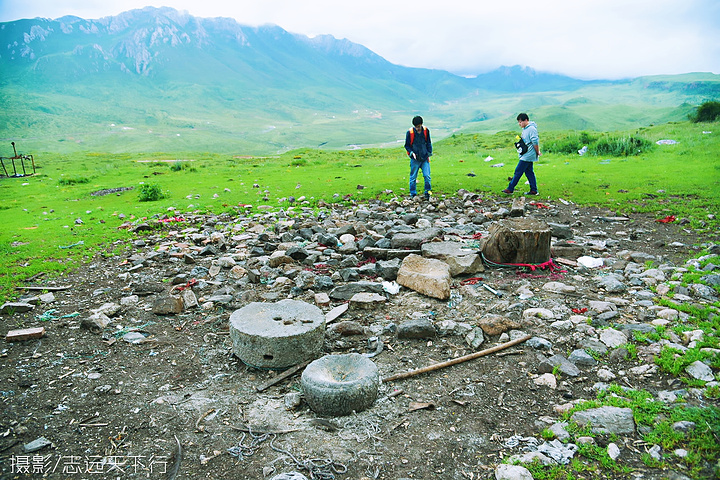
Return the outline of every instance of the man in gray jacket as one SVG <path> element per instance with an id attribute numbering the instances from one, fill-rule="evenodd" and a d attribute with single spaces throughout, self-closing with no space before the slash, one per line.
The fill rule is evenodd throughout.
<path id="1" fill-rule="evenodd" d="M 538 191 L 536 179 L 534 172 L 534 162 L 538 161 L 540 154 L 539 143 L 539 139 L 536 122 L 530 121 L 527 113 L 520 113 L 517 117 L 518 124 L 522 129 L 521 136 L 515 144 L 519 157 L 519 161 L 508 187 L 502 192 L 511 195 L 523 174 L 524 174 L 528 180 L 530 185 L 530 190 L 524 194 L 529 195 L 538 195 Z"/>

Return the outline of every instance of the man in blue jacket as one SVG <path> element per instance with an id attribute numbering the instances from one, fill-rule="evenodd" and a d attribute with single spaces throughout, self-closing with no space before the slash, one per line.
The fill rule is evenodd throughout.
<path id="1" fill-rule="evenodd" d="M 519 157 L 519 161 L 508 187 L 502 192 L 511 195 L 523 174 L 527 177 L 530 185 L 530 191 L 525 193 L 527 195 L 538 195 L 538 191 L 536 179 L 534 172 L 534 162 L 538 161 L 540 154 L 539 143 L 539 139 L 536 122 L 530 121 L 527 113 L 520 113 L 517 117 L 518 124 L 522 129 L 521 137 L 515 145 L 517 149 Z"/>
<path id="2" fill-rule="evenodd" d="M 405 148 L 410 159 L 410 170 L 409 187 L 411 199 L 417 196 L 417 192 L 416 183 L 419 169 L 421 170 L 424 178 L 424 199 L 430 200 L 431 190 L 430 156 L 432 156 L 432 144 L 429 130 L 423 126 L 423 118 L 419 116 L 415 116 L 412 121 L 413 127 L 406 133 Z"/>

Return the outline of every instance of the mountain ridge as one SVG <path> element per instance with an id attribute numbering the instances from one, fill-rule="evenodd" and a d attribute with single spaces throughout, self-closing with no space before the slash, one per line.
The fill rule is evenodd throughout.
<path id="1" fill-rule="evenodd" d="M 513 77 L 512 86 L 513 90 L 523 90 L 523 79 L 562 78 L 566 83 L 580 85 L 592 82 L 559 75 L 537 72 L 529 67 L 500 67 L 495 71 L 469 78 L 459 76 L 440 70 L 396 66 L 365 47 L 345 39 L 338 39 L 329 34 L 312 37 L 290 33 L 275 25 L 247 26 L 227 17 L 205 18 L 195 17 L 168 7 L 145 7 L 94 20 L 83 19 L 75 16 L 66 16 L 55 19 L 27 19 L 4 23 L 0 36 L 10 52 L 0 52 L 0 62 L 16 66 L 24 60 L 28 63 L 35 62 L 44 56 L 65 53 L 81 56 L 94 54 L 127 66 L 129 72 L 147 76 L 152 74 L 154 62 L 162 60 L 162 48 L 233 46 L 239 54 L 242 49 L 255 48 L 270 57 L 269 53 L 279 54 L 268 39 L 285 48 L 292 47 L 295 54 L 302 44 L 311 47 L 314 51 L 335 59 L 354 59 L 354 66 L 373 66 L 402 77 L 401 72 L 418 72 L 466 84 L 466 88 L 493 87 L 490 79 Z M 19 30 L 13 40 L 10 30 Z M 133 68 L 128 68 L 127 60 L 132 60 Z M 67 42 L 73 42 L 72 48 L 68 48 Z"/>
<path id="2" fill-rule="evenodd" d="M 27 19 L 0 23 L 0 106 L 7 115 L 0 122 L 0 139 L 36 137 L 38 145 L 67 148 L 150 149 L 208 148 L 262 152 L 322 145 L 332 149 L 353 145 L 387 145 L 396 142 L 413 115 L 420 113 L 431 117 L 436 140 L 461 131 L 496 131 L 513 127 L 516 112 L 533 110 L 533 116 L 548 119 L 546 127 L 605 129 L 639 125 L 639 119 L 652 122 L 676 120 L 690 108 L 705 98 L 720 98 L 720 75 L 663 76 L 622 80 L 580 80 L 523 66 L 506 66 L 468 79 L 442 70 L 405 67 L 393 64 L 361 45 L 325 34 L 313 37 L 290 33 L 275 25 L 245 26 L 228 17 L 200 18 L 166 7 L 146 7 L 91 21 L 70 15 L 56 19 Z M 147 135 L 130 148 L 108 125 L 125 123 L 135 130 L 147 129 Z M 591 111 L 617 99 L 627 106 L 626 119 Z M 83 131 L 81 138 L 67 135 L 67 131 Z M 184 142 L 176 137 L 194 137 Z"/>

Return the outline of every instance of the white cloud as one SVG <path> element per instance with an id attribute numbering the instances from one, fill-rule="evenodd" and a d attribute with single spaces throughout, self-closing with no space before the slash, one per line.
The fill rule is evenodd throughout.
<path id="1" fill-rule="evenodd" d="M 445 69 L 462 74 L 480 73 L 505 65 L 527 65 L 538 70 L 557 72 L 581 78 L 616 78 L 701 71 L 720 73 L 720 2 L 714 0 L 605 0 L 598 2 L 579 0 L 518 0 L 514 2 L 467 2 L 463 0 L 366 0 L 360 3 L 331 0 L 252 0 L 230 1 L 208 0 L 168 0 L 155 3 L 135 0 L 73 0 L 62 2 L 50 0 L 1 0 L 0 5 L 0 22 L 39 16 L 54 18 L 68 14 L 91 18 L 97 18 L 148 5 L 173 7 L 201 17 L 231 17 L 246 25 L 276 24 L 288 31 L 308 35 L 329 34 L 362 44 L 392 62 L 408 66 Z"/>

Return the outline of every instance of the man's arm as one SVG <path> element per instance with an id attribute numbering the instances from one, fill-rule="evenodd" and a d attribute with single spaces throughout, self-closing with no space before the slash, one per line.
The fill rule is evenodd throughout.
<path id="1" fill-rule="evenodd" d="M 427 131 L 427 143 L 428 159 L 429 161 L 429 157 L 433 155 L 432 141 L 431 138 L 429 128 Z"/>

